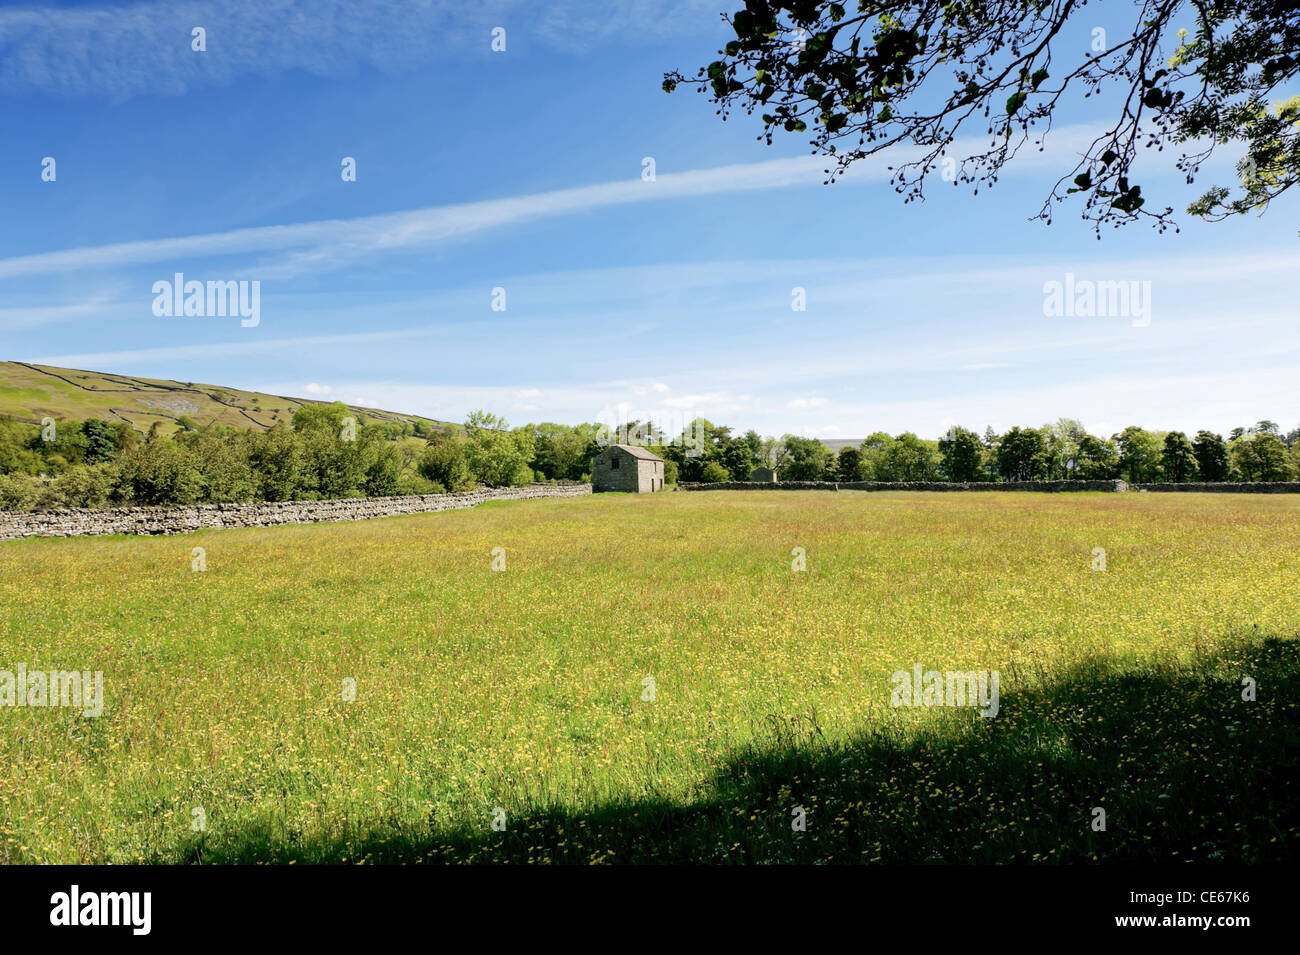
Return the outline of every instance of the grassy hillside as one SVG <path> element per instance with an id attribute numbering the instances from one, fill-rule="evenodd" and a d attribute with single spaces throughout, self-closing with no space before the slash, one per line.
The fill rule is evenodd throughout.
<path id="1" fill-rule="evenodd" d="M 271 395 L 206 384 L 152 379 L 15 362 L 0 362 L 0 413 L 32 424 L 47 416 L 59 420 L 79 420 L 94 416 L 111 422 L 128 420 L 137 431 L 146 432 L 156 422 L 160 422 L 165 433 L 176 429 L 176 419 L 185 414 L 201 425 L 211 422 L 228 426 L 266 429 L 280 420 L 291 421 L 295 409 L 314 400 Z M 446 426 L 430 419 L 376 409 L 353 407 L 359 421 L 421 421 Z"/>
<path id="2" fill-rule="evenodd" d="M 0 707 L 0 862 L 481 861 L 1294 861 L 1300 822 L 1296 757 L 1300 749 L 1300 500 L 1293 496 L 776 493 L 714 492 L 542 500 L 372 522 L 204 532 L 177 538 L 37 539 L 0 543 L 0 668 L 103 670 L 104 713 L 96 719 L 65 708 Z M 997 669 L 1001 710 L 991 719 L 964 708 L 891 707 L 891 674 L 918 664 L 942 670 Z M 1257 680 L 1258 700 L 1242 701 L 1242 676 Z M 1092 548 L 1107 549 L 1107 570 L 1092 571 Z M 205 548 L 206 571 L 192 571 L 193 547 Z M 806 571 L 791 569 L 794 547 L 805 549 Z M 1094 808 L 1106 809 L 1106 831 L 1093 831 Z M 806 811 L 806 832 L 791 829 L 794 809 Z M 490 569 L 496 547 L 505 548 L 505 570 Z"/>

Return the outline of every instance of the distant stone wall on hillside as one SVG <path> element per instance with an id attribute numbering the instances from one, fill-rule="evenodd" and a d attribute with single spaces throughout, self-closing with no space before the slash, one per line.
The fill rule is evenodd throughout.
<path id="1" fill-rule="evenodd" d="M 795 482 L 777 483 L 755 482 L 679 483 L 679 489 L 690 491 L 711 490 L 821 490 L 834 491 L 847 490 L 870 491 L 1012 491 L 1067 492 L 1091 491 L 1098 492 L 1122 492 L 1130 488 L 1123 480 L 1107 480 L 1097 481 L 1068 480 L 1062 481 L 988 482 Z"/>
<path id="2" fill-rule="evenodd" d="M 156 535 L 180 534 L 202 529 L 275 526 L 289 524 L 349 521 L 468 508 L 487 501 L 583 496 L 592 494 L 591 484 L 566 484 L 478 490 L 458 493 L 311 501 L 140 507 L 64 509 L 33 513 L 0 511 L 0 540 L 37 536 L 58 537 L 111 534 Z"/>

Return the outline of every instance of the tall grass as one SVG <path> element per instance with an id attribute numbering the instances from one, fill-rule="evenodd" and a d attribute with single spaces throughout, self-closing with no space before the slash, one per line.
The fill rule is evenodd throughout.
<path id="1" fill-rule="evenodd" d="M 1286 496 L 713 493 L 492 503 L 473 510 L 359 523 L 205 532 L 182 537 L 34 540 L 0 543 L 0 668 L 103 670 L 108 705 L 99 719 L 58 708 L 0 708 L 0 860 L 13 862 L 525 860 L 538 861 L 1006 861 L 1292 858 L 1296 813 L 1300 503 Z M 927 668 L 1000 671 L 1002 708 L 992 720 L 962 709 L 890 707 L 891 673 L 919 662 Z M 1258 700 L 1242 701 L 1242 677 L 1256 679 Z M 207 571 L 191 571 L 192 547 L 204 547 Z M 793 548 L 805 551 L 807 571 L 792 571 Z M 1091 570 L 1096 547 L 1106 549 L 1106 571 Z M 495 547 L 505 548 L 506 570 L 491 570 Z M 792 831 L 793 810 L 806 813 L 807 831 Z M 1107 811 L 1106 831 L 1092 829 L 1096 807 Z"/>

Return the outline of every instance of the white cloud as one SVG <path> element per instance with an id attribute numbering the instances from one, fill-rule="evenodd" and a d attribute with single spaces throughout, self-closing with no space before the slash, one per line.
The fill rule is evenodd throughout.
<path id="1" fill-rule="evenodd" d="M 743 408 L 753 401 L 753 396 L 748 394 L 734 394 L 716 391 L 696 394 L 689 394 L 674 398 L 663 399 L 661 403 L 665 408 L 680 410 L 690 410 L 706 406 L 722 411 Z"/>
<path id="2" fill-rule="evenodd" d="M 259 266 L 255 277 L 266 280 L 332 268 L 366 255 L 388 254 L 470 236 L 498 228 L 603 208 L 637 203 L 821 184 L 827 160 L 814 155 L 677 172 L 661 171 L 653 183 L 636 178 L 507 198 L 456 204 L 341 220 L 325 220 L 169 238 L 126 242 L 0 259 L 0 278 L 155 262 L 175 263 L 207 256 L 273 251 L 287 253 L 279 262 Z M 886 180 L 891 175 L 888 166 L 918 152 L 903 149 L 856 164 L 844 177 L 844 181 Z M 1069 149 L 1092 139 L 1096 126 L 1074 126 L 1055 131 L 1054 147 Z M 1018 169 L 1044 164 L 1049 153 L 1034 151 L 1017 161 Z M 974 143 L 958 142 L 952 149 L 976 148 Z"/>
<path id="3" fill-rule="evenodd" d="M 827 399 L 820 397 L 800 397 L 792 400 L 786 403 L 786 408 L 794 410 L 798 410 L 815 408 L 823 406 L 827 404 Z"/>
<path id="4" fill-rule="evenodd" d="M 311 395 L 326 395 L 333 391 L 332 387 L 312 382 L 305 385 L 305 391 Z"/>
<path id="5" fill-rule="evenodd" d="M 140 94 L 181 95 L 189 90 L 230 83 L 244 75 L 271 76 L 298 70 L 317 76 L 353 75 L 362 67 L 396 74 L 439 60 L 464 60 L 489 56 L 490 29 L 505 23 L 508 42 L 526 41 L 559 51 L 580 53 L 596 45 L 652 43 L 679 32 L 720 29 L 713 0 L 625 0 L 615 7 L 599 0 L 549 0 L 544 5 L 524 0 L 368 0 L 362 5 L 345 0 L 225 0 L 221 4 L 154 0 L 127 4 L 58 8 L 26 6 L 0 10 L 0 42 L 5 48 L 5 69 L 0 74 L 0 92 L 108 96 L 119 101 Z M 191 29 L 201 24 L 207 32 L 207 52 L 191 50 Z"/>
<path id="6" fill-rule="evenodd" d="M 85 303 L 55 306 L 41 306 L 29 308 L 13 307 L 0 309 L 0 330 L 12 331 L 43 326 L 49 324 L 82 320 L 100 317 L 125 306 L 118 304 L 109 304 L 99 300 Z"/>
<path id="7" fill-rule="evenodd" d="M 296 348 L 335 345 L 351 345 L 438 336 L 453 333 L 459 326 L 423 327 L 371 332 L 274 339 L 249 338 L 242 340 L 101 352 L 69 353 L 25 359 L 31 363 L 70 367 L 99 368 L 154 362 L 236 357 L 270 353 L 282 353 Z"/>

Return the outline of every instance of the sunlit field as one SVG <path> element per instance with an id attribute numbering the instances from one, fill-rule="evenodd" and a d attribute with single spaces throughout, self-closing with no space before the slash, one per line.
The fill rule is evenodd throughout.
<path id="1" fill-rule="evenodd" d="M 518 861 L 553 862 L 1293 861 L 1300 816 L 1300 499 L 1290 495 L 771 492 L 620 495 L 488 504 L 473 510 L 357 523 L 203 532 L 181 537 L 22 540 L 0 544 L 0 670 L 103 670 L 105 706 L 98 719 L 64 707 L 0 707 L 0 861 L 21 863 Z M 891 707 L 892 672 L 925 669 L 999 671 L 1000 711 L 989 719 L 969 707 Z M 1243 700 L 1244 677 L 1255 681 L 1256 700 Z M 492 570 L 494 548 L 504 548 L 505 569 Z M 207 570 L 191 569 L 202 547 Z"/>

